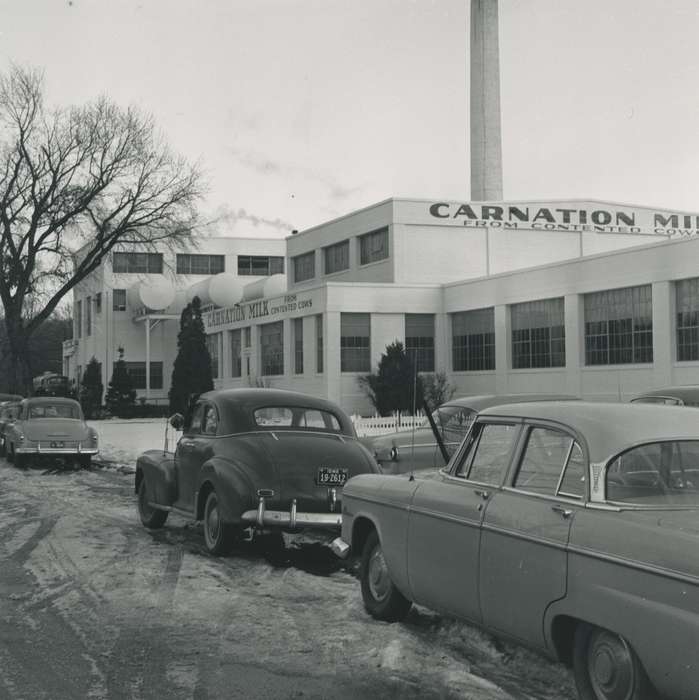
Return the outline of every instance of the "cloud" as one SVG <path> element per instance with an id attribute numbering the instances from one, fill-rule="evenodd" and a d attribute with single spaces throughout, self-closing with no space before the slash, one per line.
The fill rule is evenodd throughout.
<path id="1" fill-rule="evenodd" d="M 330 199 L 339 201 L 344 200 L 362 191 L 364 186 L 345 187 L 330 175 L 317 172 L 305 167 L 285 164 L 272 160 L 262 153 L 250 151 L 243 151 L 233 148 L 228 149 L 241 165 L 263 175 L 279 175 L 289 180 L 300 179 L 320 184 L 326 188 Z"/>

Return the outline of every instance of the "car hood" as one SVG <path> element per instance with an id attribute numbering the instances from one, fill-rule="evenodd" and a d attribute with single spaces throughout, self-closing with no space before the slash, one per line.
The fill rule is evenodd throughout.
<path id="1" fill-rule="evenodd" d="M 89 434 L 89 430 L 86 424 L 79 420 L 75 419 L 71 419 L 50 418 L 48 419 L 33 419 L 17 425 L 22 430 L 26 438 L 33 441 L 38 441 L 50 439 L 63 440 L 83 440 L 87 438 Z"/>
<path id="2" fill-rule="evenodd" d="M 337 469 L 346 470 L 348 478 L 365 473 L 378 473 L 378 466 L 364 446 L 355 438 L 333 434 L 274 431 L 275 439 L 266 443 L 266 447 L 279 472 L 282 508 L 290 507 L 292 499 L 296 498 L 298 511 L 315 512 L 327 512 L 330 508 L 330 490 L 335 487 L 336 499 L 341 499 L 342 488 L 327 484 L 321 485 L 317 483 L 319 469 Z"/>

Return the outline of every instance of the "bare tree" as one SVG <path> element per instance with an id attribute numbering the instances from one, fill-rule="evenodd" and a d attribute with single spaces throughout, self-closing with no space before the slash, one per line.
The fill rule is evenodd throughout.
<path id="1" fill-rule="evenodd" d="M 158 133 L 152 119 L 133 108 L 122 109 L 104 97 L 84 106 L 49 110 L 43 101 L 43 75 L 37 70 L 14 66 L 5 75 L 0 74 L 0 294 L 17 389 L 27 389 L 32 383 L 27 351 L 29 338 L 71 289 L 99 266 L 105 256 L 118 244 L 136 243 L 148 246 L 162 240 L 172 247 L 184 244 L 191 232 L 196 214 L 195 206 L 201 195 L 201 176 L 198 168 L 172 152 Z"/>

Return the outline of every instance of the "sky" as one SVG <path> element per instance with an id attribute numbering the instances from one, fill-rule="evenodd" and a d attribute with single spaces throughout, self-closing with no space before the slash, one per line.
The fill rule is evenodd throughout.
<path id="1" fill-rule="evenodd" d="M 468 69 L 469 0 L 0 0 L 0 72 L 12 62 L 44 69 L 49 104 L 68 106 L 106 95 L 123 106 L 135 105 L 152 115 L 173 149 L 202 166 L 209 189 L 201 208 L 207 218 L 218 218 L 217 235 L 285 236 L 391 197 L 468 201 L 470 197 Z M 506 200 L 586 198 L 698 212 L 699 208 L 699 54 L 699 2 L 691 0 L 499 0 L 500 51 L 504 194 Z"/>

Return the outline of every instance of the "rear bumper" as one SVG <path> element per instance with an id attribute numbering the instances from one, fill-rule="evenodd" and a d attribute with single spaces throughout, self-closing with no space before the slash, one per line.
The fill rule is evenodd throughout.
<path id="1" fill-rule="evenodd" d="M 16 454 L 50 455 L 95 455 L 99 452 L 97 448 L 56 448 L 37 446 L 24 447 L 19 446 L 14 449 Z"/>
<path id="2" fill-rule="evenodd" d="M 293 500 L 289 511 L 266 510 L 265 497 L 260 497 L 257 509 L 245 511 L 241 517 L 242 521 L 260 527 L 278 527 L 291 529 L 310 528 L 332 529 L 340 530 L 342 522 L 341 512 L 297 512 L 296 507 L 296 499 Z"/>

